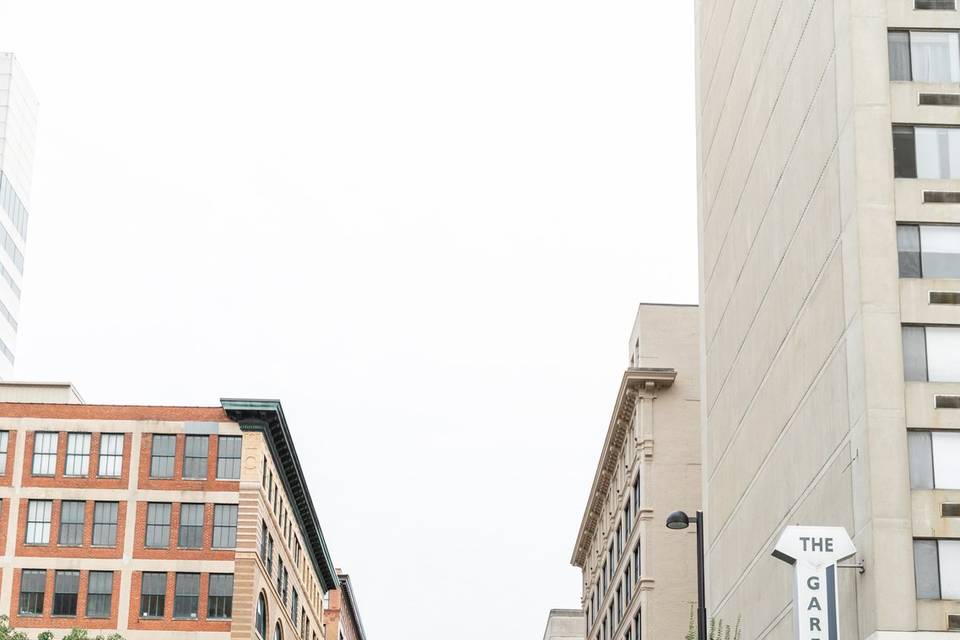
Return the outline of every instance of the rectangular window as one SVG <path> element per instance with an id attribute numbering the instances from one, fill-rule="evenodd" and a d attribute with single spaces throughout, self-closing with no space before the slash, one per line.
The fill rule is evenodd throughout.
<path id="1" fill-rule="evenodd" d="M 174 462 L 176 446 L 176 437 L 172 435 L 153 434 L 152 439 L 150 474 L 150 478 L 172 478 L 174 470 Z"/>
<path id="2" fill-rule="evenodd" d="M 896 178 L 917 178 L 917 154 L 914 127 L 910 126 L 893 126 L 893 133 L 894 170 Z"/>
<path id="3" fill-rule="evenodd" d="M 167 580 L 167 573 L 145 572 L 142 574 L 141 597 L 141 617 L 148 618 L 163 618 L 165 610 L 165 600 Z"/>
<path id="4" fill-rule="evenodd" d="M 219 504 L 214 506 L 213 548 L 235 548 L 236 542 L 238 511 L 238 505 L 223 505 Z"/>
<path id="5" fill-rule="evenodd" d="M 182 503 L 180 509 L 180 517 L 178 541 L 178 547 L 185 548 L 201 548 L 203 544 L 204 512 L 204 504 L 196 504 Z"/>
<path id="6" fill-rule="evenodd" d="M 124 434 L 104 433 L 100 435 L 99 464 L 98 475 L 101 477 L 121 477 L 122 471 L 124 440 Z"/>
<path id="7" fill-rule="evenodd" d="M 294 627 L 296 627 L 298 618 L 297 617 L 299 609 L 299 597 L 296 589 L 292 589 L 291 604 L 290 614 Z"/>
<path id="8" fill-rule="evenodd" d="M 282 561 L 278 555 L 277 562 L 277 567 L 276 586 L 278 593 L 280 593 L 284 602 L 286 600 L 284 582 L 283 576 L 285 570 Z"/>
<path id="9" fill-rule="evenodd" d="M 183 478 L 188 479 L 206 479 L 207 475 L 209 438 L 206 436 L 187 436 L 185 440 L 184 465 L 183 470 Z"/>
<path id="10" fill-rule="evenodd" d="M 914 8 L 918 10 L 956 10 L 955 0 L 915 0 L 914 4 Z"/>
<path id="11" fill-rule="evenodd" d="M 917 126 L 912 128 L 915 146 L 916 177 L 923 179 L 950 179 L 960 177 L 960 128 L 944 127 Z M 898 177 L 912 177 L 907 175 Z"/>
<path id="12" fill-rule="evenodd" d="M 960 540 L 914 540 L 914 553 L 917 599 L 932 599 L 955 600 L 960 599 Z"/>
<path id="13" fill-rule="evenodd" d="M 91 438 L 91 434 L 87 433 L 69 433 L 67 441 L 67 453 L 64 473 L 68 476 L 86 476 L 89 472 L 89 465 Z"/>
<path id="14" fill-rule="evenodd" d="M 36 432 L 34 436 L 34 447 L 32 465 L 32 474 L 36 476 L 44 475 L 51 476 L 55 474 L 56 470 L 58 439 L 59 434 L 55 432 Z"/>
<path id="15" fill-rule="evenodd" d="M 625 566 L 624 572 L 624 576 L 623 580 L 625 592 L 625 600 L 628 606 L 632 598 L 632 590 L 631 567 L 631 563 L 628 561 Z"/>
<path id="16" fill-rule="evenodd" d="M 956 31 L 889 31 L 888 36 L 888 47 L 891 81 L 913 81 L 927 83 L 953 83 L 960 82 L 960 40 Z"/>
<path id="17" fill-rule="evenodd" d="M 905 381 L 960 382 L 960 326 L 926 326 L 904 325 L 902 329 L 902 339 Z"/>
<path id="18" fill-rule="evenodd" d="M 76 616 L 77 610 L 77 603 L 79 587 L 79 571 L 63 571 L 57 570 L 55 574 L 54 590 L 53 613 L 54 616 Z"/>
<path id="19" fill-rule="evenodd" d="M 897 226 L 898 252 L 901 278 L 960 278 L 960 225 L 924 225 L 902 224 Z"/>
<path id="20" fill-rule="evenodd" d="M 641 562 L 640 545 L 641 544 L 637 543 L 633 551 L 633 563 L 635 583 L 639 581 L 641 573 Z"/>
<path id="21" fill-rule="evenodd" d="M 173 617 L 184 619 L 196 619 L 198 614 L 200 573 L 176 573 L 174 609 Z"/>
<path id="22" fill-rule="evenodd" d="M 0 431 L 0 475 L 5 475 L 6 473 L 9 438 L 9 431 Z"/>
<path id="23" fill-rule="evenodd" d="M 218 436 L 218 443 L 217 479 L 240 479 L 240 462 L 242 442 L 241 436 Z"/>
<path id="24" fill-rule="evenodd" d="M 86 504 L 82 501 L 61 501 L 60 526 L 58 544 L 62 546 L 80 546 L 83 542 L 83 536 Z"/>
<path id="25" fill-rule="evenodd" d="M 232 609 L 234 576 L 231 574 L 209 574 L 208 597 L 208 612 L 207 617 L 210 619 L 228 619 L 232 617 Z"/>
<path id="26" fill-rule="evenodd" d="M 91 571 L 89 574 L 86 613 L 87 618 L 109 618 L 111 614 L 113 577 L 113 573 L 109 571 Z"/>
<path id="27" fill-rule="evenodd" d="M 147 510 L 147 521 L 145 543 L 146 547 L 164 548 L 169 546 L 170 527 L 171 503 L 148 503 Z"/>
<path id="28" fill-rule="evenodd" d="M 112 547 L 116 546 L 118 514 L 118 502 L 101 502 L 99 501 L 94 503 L 94 512 L 92 536 L 92 546 Z"/>
<path id="29" fill-rule="evenodd" d="M 908 437 L 911 485 L 912 489 L 931 489 L 960 490 L 960 467 L 957 463 L 960 458 L 960 432 L 936 431 L 908 431 Z"/>
<path id="30" fill-rule="evenodd" d="M 21 573 L 19 604 L 19 614 L 25 616 L 39 616 L 43 615 L 46 574 L 46 570 L 38 570 L 24 569 Z"/>
<path id="31" fill-rule="evenodd" d="M 46 500 L 30 500 L 28 503 L 28 513 L 26 535 L 25 540 L 26 544 L 48 544 L 50 539 L 52 507 L 52 501 Z"/>

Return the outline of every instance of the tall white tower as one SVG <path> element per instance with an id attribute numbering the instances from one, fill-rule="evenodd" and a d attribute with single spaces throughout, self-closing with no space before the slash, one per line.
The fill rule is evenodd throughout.
<path id="1" fill-rule="evenodd" d="M 29 201 L 31 186 L 38 103 L 14 55 L 0 52 L 0 379 L 10 378 L 13 368 L 28 222 Z"/>

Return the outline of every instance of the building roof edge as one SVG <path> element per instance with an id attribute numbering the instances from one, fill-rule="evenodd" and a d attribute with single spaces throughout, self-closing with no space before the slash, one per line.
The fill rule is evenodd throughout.
<path id="1" fill-rule="evenodd" d="M 586 554 L 602 510 L 602 502 L 609 488 L 610 480 L 615 470 L 617 456 L 624 443 L 625 432 L 630 420 L 640 388 L 650 382 L 658 388 L 665 388 L 672 386 L 677 374 L 676 370 L 671 368 L 628 368 L 623 375 L 588 499 L 581 522 L 571 560 L 572 565 L 583 568 L 585 564 Z"/>
<path id="2" fill-rule="evenodd" d="M 307 548 L 315 570 L 320 579 L 325 591 L 338 588 L 339 582 L 319 521 L 292 439 L 280 402 L 276 400 L 238 399 L 221 399 L 222 408 L 230 419 L 238 423 L 242 430 L 261 431 L 264 435 L 278 469 L 282 469 L 281 480 L 296 506 L 295 514 L 308 544 Z"/>

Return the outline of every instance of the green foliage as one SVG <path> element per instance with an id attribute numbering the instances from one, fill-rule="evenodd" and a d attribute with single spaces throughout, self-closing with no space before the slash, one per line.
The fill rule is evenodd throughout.
<path id="1" fill-rule="evenodd" d="M 724 624 L 722 619 L 714 618 L 710 618 L 707 631 L 707 640 L 741 640 L 741 616 L 738 616 L 735 626 L 733 628 L 728 624 Z M 697 622 L 693 605 L 691 605 L 689 620 L 688 625 L 688 630 L 685 636 L 685 640 L 697 640 Z"/>
<path id="2" fill-rule="evenodd" d="M 15 630 L 9 623 L 9 618 L 4 615 L 0 615 L 0 640 L 29 640 L 27 634 L 21 631 Z M 124 640 L 121 635 L 117 634 L 90 636 L 87 630 L 76 628 L 63 637 L 63 640 Z M 55 640 L 55 635 L 49 631 L 43 631 L 37 635 L 37 640 Z"/>

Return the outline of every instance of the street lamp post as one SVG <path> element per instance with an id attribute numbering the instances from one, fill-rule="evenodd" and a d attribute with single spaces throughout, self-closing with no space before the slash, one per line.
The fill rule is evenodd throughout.
<path id="1" fill-rule="evenodd" d="M 698 640 L 707 640 L 707 620 L 705 604 L 704 547 L 703 537 L 704 527 L 704 516 L 702 511 L 697 511 L 695 516 L 692 520 L 697 526 L 697 561 L 698 583 L 698 607 L 697 611 L 698 627 Z M 677 511 L 669 515 L 666 521 L 667 528 L 678 530 L 687 529 L 692 519 L 684 511 Z"/>

